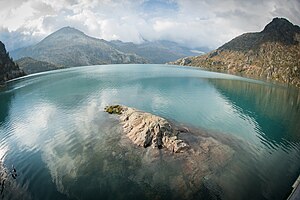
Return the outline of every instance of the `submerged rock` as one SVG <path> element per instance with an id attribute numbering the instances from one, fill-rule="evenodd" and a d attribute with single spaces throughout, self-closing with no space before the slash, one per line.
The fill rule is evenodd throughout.
<path id="1" fill-rule="evenodd" d="M 183 152 L 189 148 L 188 144 L 182 140 L 178 138 L 180 131 L 176 129 L 172 128 L 171 124 L 165 119 L 155 115 L 124 106 L 116 105 L 111 106 L 106 106 L 105 111 L 111 114 L 118 114 L 123 125 L 124 132 L 133 143 L 139 146 L 143 146 L 145 148 L 151 146 L 158 149 L 165 148 L 171 151 L 176 153 Z"/>
<path id="2" fill-rule="evenodd" d="M 20 199 L 32 199 L 30 195 L 27 191 L 26 188 L 18 184 L 18 183 L 16 180 L 18 176 L 18 173 L 16 169 L 13 164 L 11 169 L 7 168 L 1 160 L 0 163 L 0 199 L 13 199 L 11 200 Z"/>
<path id="3" fill-rule="evenodd" d="M 191 127 L 187 128 L 180 124 L 171 122 L 161 117 L 125 106 L 115 105 L 106 107 L 105 111 L 112 114 L 114 113 L 118 116 L 123 133 L 118 144 L 124 149 L 133 148 L 130 160 L 139 160 L 139 166 L 132 166 L 134 173 L 130 176 L 130 180 L 142 187 L 146 184 L 148 189 L 155 197 L 164 198 L 159 192 L 152 189 L 161 187 L 161 191 L 169 191 L 170 199 L 200 199 L 207 197 L 210 199 L 219 199 L 223 194 L 218 172 L 223 171 L 231 161 L 235 151 L 225 143 L 204 131 Z M 145 148 L 136 148 L 132 143 Z"/>

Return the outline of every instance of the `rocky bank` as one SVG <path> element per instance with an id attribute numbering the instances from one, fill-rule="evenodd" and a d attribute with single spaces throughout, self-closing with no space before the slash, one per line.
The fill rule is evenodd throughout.
<path id="1" fill-rule="evenodd" d="M 261 32 L 247 33 L 240 35 L 217 49 L 207 54 L 193 57 L 189 57 L 183 58 L 168 64 L 184 65 L 200 67 L 210 70 L 224 72 L 259 79 L 265 79 L 295 86 L 300 88 L 300 26 L 294 25 L 286 19 L 282 18 L 274 18 Z"/>

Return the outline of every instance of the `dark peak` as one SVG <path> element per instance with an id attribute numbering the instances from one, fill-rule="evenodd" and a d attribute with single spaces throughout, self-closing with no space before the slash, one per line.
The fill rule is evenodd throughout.
<path id="1" fill-rule="evenodd" d="M 270 23 L 266 25 L 263 31 L 259 32 L 250 33 L 246 33 L 235 38 L 229 42 L 217 49 L 220 50 L 228 50 L 241 51 L 258 50 L 262 44 L 269 42 L 280 43 L 284 45 L 295 45 L 300 44 L 296 38 L 296 34 L 300 34 L 300 26 L 294 25 L 285 18 L 274 18 Z"/>
<path id="2" fill-rule="evenodd" d="M 263 36 L 263 42 L 267 41 L 274 42 L 279 42 L 286 45 L 293 45 L 298 44 L 298 42 L 295 38 L 295 34 L 300 34 L 300 27 L 296 25 L 294 25 L 286 19 L 284 18 L 274 18 L 264 29 L 261 33 Z"/>
<path id="3" fill-rule="evenodd" d="M 295 25 L 294 26 L 291 22 L 284 18 L 280 18 L 276 17 L 268 24 L 267 24 L 262 32 L 263 33 L 278 31 L 277 32 L 279 31 L 283 33 L 290 32 L 300 32 L 300 30 L 299 26 Z"/>
<path id="4" fill-rule="evenodd" d="M 6 53 L 5 46 L 0 40 L 0 51 L 5 51 Z"/>

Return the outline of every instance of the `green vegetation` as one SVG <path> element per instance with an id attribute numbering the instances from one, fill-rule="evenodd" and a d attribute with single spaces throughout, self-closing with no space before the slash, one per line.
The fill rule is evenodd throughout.
<path id="1" fill-rule="evenodd" d="M 16 62 L 19 66 L 26 74 L 31 74 L 46 71 L 52 70 L 59 69 L 59 66 L 55 65 L 54 64 L 42 61 L 39 61 L 29 57 L 25 57 L 18 60 Z"/>
<path id="2" fill-rule="evenodd" d="M 8 52 L 6 52 L 5 46 L 0 40 L 0 87 L 2 87 L 4 82 L 11 79 L 19 77 L 25 75 L 23 71 L 19 69 L 19 66 L 14 63 Z"/>
<path id="3" fill-rule="evenodd" d="M 111 105 L 113 106 L 109 106 L 105 107 L 105 111 L 109 113 L 110 114 L 118 114 L 118 115 L 122 114 L 123 109 L 122 106 L 118 105 Z"/>

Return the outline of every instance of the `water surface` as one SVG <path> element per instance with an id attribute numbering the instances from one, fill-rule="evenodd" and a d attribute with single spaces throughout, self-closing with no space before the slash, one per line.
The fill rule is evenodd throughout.
<path id="1" fill-rule="evenodd" d="M 9 170 L 13 163 L 19 174 L 18 178 L 10 180 L 11 185 L 7 185 L 2 195 L 8 199 L 19 199 L 18 194 L 27 199 L 100 199 L 156 198 L 155 192 L 147 195 L 143 180 L 138 181 L 134 178 L 146 174 L 152 176 L 151 172 L 137 172 L 141 162 L 138 158 L 138 151 L 133 147 L 124 148 L 117 146 L 116 142 L 120 136 L 120 127 L 102 110 L 107 104 L 122 104 L 155 114 L 177 122 L 204 130 L 217 137 L 232 137 L 229 144 L 236 152 L 232 161 L 223 170 L 216 172 L 215 181 L 223 192 L 217 198 L 224 199 L 285 199 L 300 171 L 300 99 L 299 90 L 265 83 L 235 76 L 205 71 L 193 68 L 161 65 L 108 65 L 73 68 L 38 74 L 20 79 L 9 83 L 7 89 L 0 89 L 0 155 L 3 166 Z M 158 188 L 159 197 L 165 199 L 172 198 L 172 191 L 162 183 L 163 187 Z M 160 173 L 172 173 L 167 168 Z"/>

